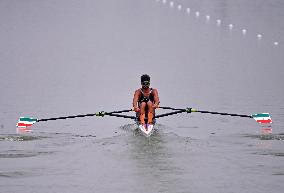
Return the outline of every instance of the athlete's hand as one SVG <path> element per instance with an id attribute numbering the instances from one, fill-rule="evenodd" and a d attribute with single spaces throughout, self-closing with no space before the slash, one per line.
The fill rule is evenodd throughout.
<path id="1" fill-rule="evenodd" d="M 154 109 L 159 108 L 159 105 L 155 104 L 153 106 Z"/>
<path id="2" fill-rule="evenodd" d="M 133 107 L 135 108 L 133 109 L 135 112 L 139 112 L 141 110 L 137 107 Z"/>

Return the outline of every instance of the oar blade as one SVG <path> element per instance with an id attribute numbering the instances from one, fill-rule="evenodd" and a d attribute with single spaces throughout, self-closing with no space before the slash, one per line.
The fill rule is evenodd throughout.
<path id="1" fill-rule="evenodd" d="M 260 113 L 256 114 L 253 114 L 252 116 L 256 122 L 260 123 L 261 124 L 268 124 L 272 123 L 272 120 L 269 113 Z"/>
<path id="2" fill-rule="evenodd" d="M 24 128 L 32 126 L 33 124 L 37 122 L 37 119 L 28 117 L 20 117 L 17 124 L 15 125 L 19 128 Z"/>

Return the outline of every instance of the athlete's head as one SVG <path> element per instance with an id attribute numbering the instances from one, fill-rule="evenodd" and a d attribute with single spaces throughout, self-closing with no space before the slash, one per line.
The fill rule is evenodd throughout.
<path id="1" fill-rule="evenodd" d="M 141 84 L 143 88 L 149 88 L 150 84 L 150 76 L 146 74 L 143 74 L 141 77 Z"/>

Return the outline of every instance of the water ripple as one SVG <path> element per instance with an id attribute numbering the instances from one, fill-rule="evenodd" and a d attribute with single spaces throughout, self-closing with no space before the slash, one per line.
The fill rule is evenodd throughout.
<path id="1" fill-rule="evenodd" d="M 23 177 L 27 176 L 25 172 L 15 171 L 11 172 L 0 172 L 0 177 L 11 178 Z"/>
<path id="2" fill-rule="evenodd" d="M 49 138 L 44 136 L 40 136 L 24 135 L 1 135 L 0 137 L 0 141 L 28 141 L 39 140 L 45 138 Z"/>
<path id="3" fill-rule="evenodd" d="M 257 135 L 247 134 L 243 136 L 246 137 L 262 140 L 284 140 L 284 134 L 282 133 L 278 134 L 261 134 Z"/>
<path id="4" fill-rule="evenodd" d="M 265 151 L 261 152 L 256 152 L 253 154 L 262 155 L 270 155 L 278 157 L 284 157 L 284 153 L 282 152 L 268 151 Z"/>
<path id="5" fill-rule="evenodd" d="M 4 151 L 0 153 L 0 158 L 17 158 L 34 157 L 40 155 L 48 155 L 53 153 L 54 152 L 42 151 L 33 151 L 17 150 L 6 150 L 8 151 Z"/>

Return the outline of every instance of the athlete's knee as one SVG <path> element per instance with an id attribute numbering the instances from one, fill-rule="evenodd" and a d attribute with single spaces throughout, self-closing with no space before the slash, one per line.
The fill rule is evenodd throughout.
<path id="1" fill-rule="evenodd" d="M 140 105 L 140 108 L 145 108 L 146 107 L 146 103 L 144 102 L 143 101 Z"/>
<path id="2" fill-rule="evenodd" d="M 148 107 L 152 107 L 153 105 L 154 104 L 150 101 L 148 101 L 147 104 Z"/>

